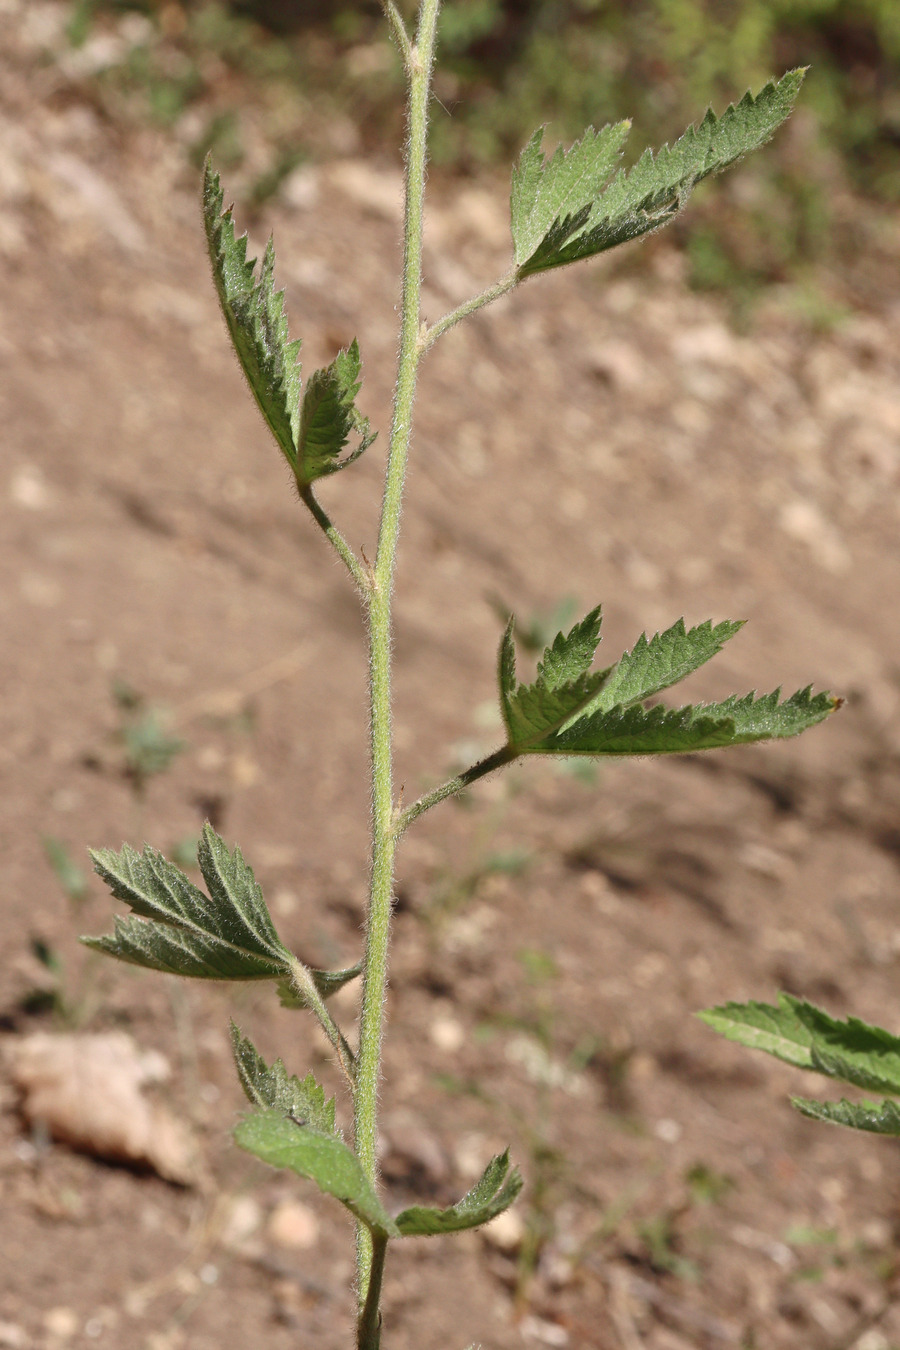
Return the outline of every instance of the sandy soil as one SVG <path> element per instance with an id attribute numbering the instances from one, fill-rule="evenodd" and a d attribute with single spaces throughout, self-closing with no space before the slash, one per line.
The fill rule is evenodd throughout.
<path id="1" fill-rule="evenodd" d="M 602 765 L 590 781 L 534 763 L 433 814 L 412 833 L 401 857 L 383 1105 L 387 1199 L 452 1201 L 507 1141 L 528 1178 L 517 1220 L 451 1242 L 411 1241 L 394 1259 L 386 1291 L 386 1350 L 565 1346 L 620 1350 L 734 1347 L 884 1350 L 900 1342 L 895 1265 L 900 1168 L 895 1144 L 817 1127 L 792 1113 L 786 1095 L 817 1085 L 718 1040 L 690 1015 L 713 1002 L 792 991 L 845 1013 L 898 1025 L 900 734 L 898 479 L 900 475 L 900 288 L 885 275 L 880 305 L 818 335 L 767 306 L 750 335 L 735 336 L 722 305 L 684 291 L 678 256 L 661 243 L 645 251 L 645 272 L 600 265 L 536 282 L 443 340 L 424 370 L 397 590 L 397 745 L 408 796 L 497 739 L 493 667 L 504 607 L 532 622 L 569 596 L 579 612 L 604 601 L 606 658 L 674 618 L 747 617 L 749 626 L 690 686 L 692 697 L 813 682 L 845 696 L 842 713 L 800 741 L 721 756 Z M 40 45 L 16 4 L 0 5 L 0 408 L 2 412 L 2 942 L 0 1014 L 7 1044 L 55 1023 L 31 995 L 49 981 L 30 944 L 50 945 L 77 1031 L 121 1028 L 170 1059 L 169 1102 L 196 1130 L 205 1164 L 199 1184 L 183 1188 L 64 1149 L 23 1123 L 15 1090 L 4 1085 L 0 1121 L 0 1345 L 31 1350 L 104 1345 L 124 1350 L 341 1348 L 350 1344 L 352 1233 L 337 1207 L 236 1152 L 228 1136 L 242 1106 L 226 1043 L 230 1013 L 271 1053 L 339 1088 L 314 1029 L 260 989 L 222 992 L 85 960 L 76 934 L 108 930 L 112 906 L 98 885 L 75 907 L 46 862 L 42 836 L 59 838 L 79 861 L 86 846 L 145 840 L 170 850 L 210 817 L 255 866 L 285 937 L 312 962 L 347 965 L 358 956 L 366 874 L 365 669 L 358 605 L 323 542 L 301 514 L 232 363 L 206 270 L 193 175 L 176 143 L 108 123 L 36 57 Z M 398 178 L 393 166 L 344 156 L 304 167 L 253 234 L 274 228 L 292 323 L 310 371 L 358 333 L 365 361 L 364 410 L 386 425 L 395 345 Z M 434 184 L 425 313 L 435 318 L 507 265 L 503 183 Z M 116 679 L 165 710 L 188 748 L 138 798 L 124 770 Z M 383 439 L 323 493 L 354 545 L 373 550 Z M 335 1006 L 352 1024 L 352 989 Z"/>

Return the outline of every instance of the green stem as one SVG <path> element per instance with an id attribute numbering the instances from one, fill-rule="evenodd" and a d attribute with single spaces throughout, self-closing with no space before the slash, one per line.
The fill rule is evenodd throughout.
<path id="1" fill-rule="evenodd" d="M 379 1234 L 372 1237 L 372 1256 L 367 1294 L 358 1319 L 358 1350 L 378 1350 L 380 1343 L 381 1322 L 380 1301 L 388 1237 Z"/>
<path id="2" fill-rule="evenodd" d="M 303 1003 L 316 1017 L 335 1051 L 338 1060 L 352 1090 L 355 1080 L 355 1066 L 354 1055 L 343 1034 L 333 1019 L 323 999 L 316 986 L 309 968 L 294 957 L 291 963 L 291 978 L 294 986 Z"/>
<path id="3" fill-rule="evenodd" d="M 416 43 L 410 52 L 403 276 L 399 357 L 377 553 L 368 591 L 372 800 L 371 874 L 366 923 L 366 943 L 354 1103 L 355 1145 L 360 1164 L 373 1185 L 376 1180 L 377 1099 L 380 1073 L 394 861 L 391 710 L 391 599 L 401 507 L 419 357 L 422 231 L 430 84 L 440 0 L 421 0 Z M 357 1238 L 357 1292 L 361 1310 L 368 1308 L 374 1256 L 371 1233 L 360 1223 Z M 359 1340 L 359 1350 L 375 1350 L 378 1341 Z"/>
<path id="4" fill-rule="evenodd" d="M 349 571 L 360 593 L 364 596 L 368 593 L 370 583 L 365 571 L 351 548 L 316 498 L 310 484 L 300 489 L 300 497 L 327 538 Z"/>
<path id="5" fill-rule="evenodd" d="M 382 0 L 382 5 L 393 36 L 399 50 L 407 75 L 411 74 L 414 62 L 413 51 L 407 30 L 402 17 L 393 0 Z"/>
<path id="6" fill-rule="evenodd" d="M 394 829 L 395 842 L 400 838 L 412 822 L 432 807 L 447 799 L 458 795 L 481 778 L 512 762 L 517 756 L 517 752 L 507 744 L 468 769 L 425 794 L 405 810 L 398 812 L 395 818 Z"/>
<path id="7" fill-rule="evenodd" d="M 420 334 L 419 341 L 419 352 L 424 354 L 439 337 L 466 317 L 495 300 L 510 292 L 519 282 L 518 270 L 514 269 L 493 285 L 448 313 Z"/>

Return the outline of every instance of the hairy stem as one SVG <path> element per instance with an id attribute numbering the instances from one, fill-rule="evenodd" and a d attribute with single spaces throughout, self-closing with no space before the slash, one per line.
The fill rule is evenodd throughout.
<path id="1" fill-rule="evenodd" d="M 428 108 L 439 0 L 421 0 L 416 42 L 410 53 L 403 274 L 399 357 L 377 553 L 368 591 L 370 705 L 370 742 L 372 786 L 371 874 L 366 923 L 366 944 L 354 1104 L 355 1150 L 366 1175 L 376 1181 L 377 1098 L 380 1072 L 394 861 L 391 708 L 391 599 L 401 507 L 419 357 L 423 203 L 426 165 Z M 372 1238 L 367 1228 L 360 1224 L 357 1239 L 357 1292 L 361 1310 L 369 1308 L 370 1281 L 374 1276 Z M 377 1342 L 367 1330 L 368 1340 L 359 1339 L 359 1350 L 376 1350 Z M 377 1306 L 370 1313 L 370 1327 L 377 1319 Z"/>
<path id="2" fill-rule="evenodd" d="M 307 485 L 300 490 L 301 499 L 310 511 L 314 519 L 330 542 L 350 573 L 360 593 L 365 597 L 369 588 L 369 580 L 362 566 L 350 546 L 324 510 L 315 496 L 311 485 Z"/>
<path id="3" fill-rule="evenodd" d="M 422 332 L 419 338 L 419 350 L 423 355 L 439 337 L 462 320 L 488 304 L 508 293 L 519 283 L 518 271 L 514 269 L 493 285 L 448 313 Z"/>
<path id="4" fill-rule="evenodd" d="M 382 1235 L 377 1235 L 372 1238 L 371 1264 L 367 1294 L 360 1311 L 358 1322 L 358 1350 L 378 1350 L 380 1343 L 381 1320 L 380 1300 L 388 1238 Z"/>
<path id="5" fill-rule="evenodd" d="M 294 957 L 291 966 L 291 976 L 294 987 L 305 1005 L 316 1017 L 335 1051 L 338 1060 L 352 1090 L 355 1080 L 355 1070 L 353 1053 L 345 1038 L 335 1022 L 316 986 L 308 967 Z"/>
<path id="6" fill-rule="evenodd" d="M 425 794 L 403 811 L 398 812 L 395 817 L 394 830 L 395 841 L 400 838 L 412 822 L 432 807 L 449 798 L 457 796 L 481 778 L 511 763 L 517 756 L 517 752 L 509 746 L 505 745 L 468 769 Z"/>
<path id="7" fill-rule="evenodd" d="M 403 61 L 404 67 L 409 76 L 414 62 L 413 51 L 404 21 L 393 0 L 382 0 L 382 5 L 393 36 Z"/>

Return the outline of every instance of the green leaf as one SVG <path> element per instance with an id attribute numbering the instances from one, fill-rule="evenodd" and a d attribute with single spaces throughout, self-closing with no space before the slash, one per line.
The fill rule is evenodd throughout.
<path id="1" fill-rule="evenodd" d="M 301 1125 L 277 1110 L 250 1115 L 235 1128 L 234 1137 L 239 1146 L 272 1166 L 288 1169 L 315 1182 L 322 1191 L 335 1197 L 374 1232 L 388 1237 L 399 1236 L 398 1227 L 388 1216 L 354 1153 L 336 1134 L 318 1130 L 306 1124 Z"/>
<path id="2" fill-rule="evenodd" d="M 204 894 L 176 867 L 148 845 L 140 856 L 126 844 L 120 853 L 105 849 L 91 852 L 95 869 L 117 898 L 129 904 L 137 917 L 116 920 L 114 935 L 81 939 L 89 946 L 135 964 L 195 978 L 243 980 L 281 978 L 290 974 L 292 957 L 280 941 L 266 907 L 260 887 L 237 847 L 232 854 L 207 822 L 198 850 L 198 863 L 210 894 Z"/>
<path id="3" fill-rule="evenodd" d="M 224 193 L 208 158 L 204 170 L 203 199 L 204 221 L 215 284 L 232 343 L 257 404 L 291 468 L 297 470 L 297 435 L 299 426 L 301 377 L 297 359 L 301 344 L 299 340 L 290 340 L 283 292 L 274 289 L 274 247 L 270 238 L 257 277 L 255 260 L 247 258 L 247 235 L 236 237 L 232 210 L 223 211 Z"/>
<path id="4" fill-rule="evenodd" d="M 341 351 L 328 367 L 315 371 L 308 381 L 303 400 L 299 428 L 296 472 L 300 485 L 307 485 L 318 478 L 341 470 L 357 459 L 374 441 L 375 435 L 369 433 L 369 421 L 361 417 L 353 402 L 359 390 L 361 363 L 358 344 L 355 338 L 350 347 Z M 340 458 L 352 432 L 357 432 L 361 438 L 355 449 L 344 458 Z"/>
<path id="5" fill-rule="evenodd" d="M 681 681 L 715 656 L 743 625 L 743 621 L 725 621 L 713 626 L 710 620 L 687 631 L 682 618 L 664 632 L 655 634 L 649 641 L 642 633 L 631 652 L 626 652 L 610 673 L 590 710 L 608 710 L 618 704 L 627 705 L 644 700 Z"/>
<path id="6" fill-rule="evenodd" d="M 825 719 L 841 702 L 828 694 L 812 695 L 809 687 L 779 703 L 780 689 L 758 698 L 753 693 L 716 704 L 689 706 L 671 710 L 658 706 L 647 709 L 639 705 L 591 713 L 526 748 L 529 753 L 558 753 L 568 755 L 618 756 L 691 752 L 794 736 Z"/>
<path id="7" fill-rule="evenodd" d="M 778 1007 L 759 1002 L 738 1003 L 731 1002 L 698 1013 L 699 1018 L 728 1039 L 753 1049 L 762 1050 L 791 1065 L 806 1069 L 812 1069 L 812 1035 L 807 1025 L 798 1017 L 793 1000 L 780 994 Z"/>
<path id="8" fill-rule="evenodd" d="M 900 1039 L 883 1028 L 870 1025 L 854 1017 L 843 1020 L 834 1019 L 814 1005 L 782 994 L 781 1000 L 790 1006 L 796 1016 L 808 1030 L 812 1039 L 812 1068 L 828 1077 L 852 1084 L 866 1091 L 883 1092 L 900 1095 Z"/>
<path id="9" fill-rule="evenodd" d="M 456 1205 L 443 1210 L 432 1207 L 414 1206 L 402 1211 L 394 1221 L 402 1236 L 435 1235 L 455 1232 L 483 1225 L 508 1208 L 515 1200 L 522 1188 L 523 1180 L 517 1168 L 510 1169 L 508 1150 L 492 1159 L 479 1181 Z"/>
<path id="10" fill-rule="evenodd" d="M 559 633 L 550 646 L 545 649 L 537 671 L 537 679 L 530 685 L 516 685 L 512 620 L 501 642 L 499 676 L 501 705 L 511 747 L 523 753 L 544 742 L 580 712 L 592 699 L 608 672 L 591 672 L 590 668 L 600 637 L 601 611 L 599 605 L 567 634 Z"/>
<path id="11" fill-rule="evenodd" d="M 352 967 L 334 971 L 306 968 L 322 998 L 327 998 L 336 992 L 361 974 L 362 964 L 358 963 Z M 305 1008 L 307 1003 L 290 980 L 284 979 L 278 984 L 278 994 L 281 1005 L 287 1008 Z"/>
<path id="12" fill-rule="evenodd" d="M 311 1071 L 302 1082 L 295 1075 L 289 1075 L 281 1059 L 277 1059 L 271 1067 L 267 1066 L 250 1040 L 242 1034 L 233 1021 L 231 1027 L 232 1048 L 239 1079 L 246 1095 L 253 1105 L 263 1110 L 272 1110 L 323 1133 L 335 1133 L 335 1099 L 326 1100 L 324 1090 L 316 1081 Z"/>
<path id="13" fill-rule="evenodd" d="M 838 1102 L 820 1102 L 812 1099 L 792 1098 L 792 1103 L 803 1115 L 816 1120 L 883 1135 L 900 1136 L 900 1107 L 894 1101 L 886 1100 L 879 1105 L 874 1103 L 853 1103 L 845 1099 Z"/>
<path id="14" fill-rule="evenodd" d="M 731 105 L 720 118 L 709 110 L 699 126 L 691 126 L 676 143 L 645 152 L 631 171 L 619 171 L 604 192 L 582 198 L 581 206 L 572 213 L 573 195 L 565 200 L 566 215 L 557 215 L 537 247 L 522 259 L 518 242 L 531 238 L 526 229 L 516 240 L 516 257 L 520 277 L 590 257 L 664 226 L 683 208 L 695 186 L 710 174 L 720 172 L 767 141 L 791 111 L 806 71 L 799 68 L 768 84 L 755 97 L 748 92 L 737 105 Z M 533 138 L 520 161 L 520 185 L 514 187 L 520 221 L 531 219 L 526 210 L 527 202 L 539 198 L 541 171 Z M 555 172 L 565 181 L 562 167 Z"/>
<path id="15" fill-rule="evenodd" d="M 629 121 L 603 127 L 598 133 L 590 126 L 582 138 L 567 150 L 560 146 L 546 162 L 542 153 L 543 128 L 538 129 L 524 148 L 513 170 L 510 206 L 516 265 L 522 266 L 544 241 L 555 223 L 566 221 L 572 233 L 581 224 L 616 166 L 631 125 Z"/>

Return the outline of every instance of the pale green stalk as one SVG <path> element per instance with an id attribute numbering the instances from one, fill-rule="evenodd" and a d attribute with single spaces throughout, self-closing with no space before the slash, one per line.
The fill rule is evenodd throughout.
<path id="1" fill-rule="evenodd" d="M 367 594 L 369 586 L 369 580 L 362 566 L 350 546 L 324 510 L 315 496 L 311 485 L 307 485 L 299 491 L 301 498 L 349 571 L 358 589 L 363 596 Z"/>
<path id="2" fill-rule="evenodd" d="M 395 848 L 392 770 L 391 705 L 391 600 L 402 497 L 419 358 L 423 204 L 427 150 L 428 107 L 439 0 L 421 0 L 416 41 L 406 61 L 409 83 L 403 278 L 399 360 L 377 553 L 368 588 L 372 802 L 371 874 L 366 926 L 366 944 L 354 1104 L 355 1149 L 366 1176 L 376 1181 L 377 1096 L 379 1083 Z M 379 1291 L 383 1265 L 383 1251 L 373 1260 L 373 1244 L 368 1230 L 360 1223 L 357 1241 L 357 1293 L 359 1301 L 358 1350 L 377 1350 L 380 1337 Z"/>
<path id="3" fill-rule="evenodd" d="M 465 302 L 422 331 L 419 338 L 419 351 L 424 354 L 439 337 L 462 320 L 486 305 L 508 293 L 519 283 L 518 269 L 514 269 L 497 282 L 478 295 Z"/>

